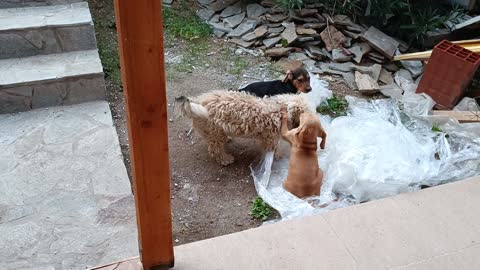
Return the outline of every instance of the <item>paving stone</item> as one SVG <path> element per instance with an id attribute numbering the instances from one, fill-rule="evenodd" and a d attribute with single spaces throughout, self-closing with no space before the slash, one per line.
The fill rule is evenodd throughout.
<path id="1" fill-rule="evenodd" d="M 369 52 L 366 56 L 370 59 L 378 63 L 382 63 L 386 60 L 384 56 L 381 54 L 375 51 L 370 51 L 372 52 Z"/>
<path id="2" fill-rule="evenodd" d="M 363 34 L 363 39 L 367 42 L 378 51 L 382 54 L 389 59 L 392 59 L 398 46 L 399 46 L 399 42 L 372 26 L 371 26 L 366 33 Z"/>
<path id="3" fill-rule="evenodd" d="M 309 28 L 297 27 L 296 30 L 297 34 L 300 35 L 304 35 L 319 36 L 319 34 L 315 30 L 310 28 L 309 30 Z"/>
<path id="4" fill-rule="evenodd" d="M 294 23 L 288 23 L 290 24 L 286 24 L 285 29 L 282 33 L 281 35 L 283 39 L 285 39 L 289 45 L 294 42 L 298 39 L 298 37 L 296 33 L 296 28 Z"/>
<path id="5" fill-rule="evenodd" d="M 354 58 L 353 59 L 356 63 L 360 63 L 362 60 L 363 56 L 371 51 L 372 49 L 370 45 L 367 43 L 363 42 L 361 43 L 357 43 L 347 50 L 354 54 Z"/>
<path id="6" fill-rule="evenodd" d="M 329 52 L 336 48 L 342 47 L 342 46 L 346 39 L 344 35 L 333 26 L 329 26 L 324 30 L 320 33 L 322 40 L 325 44 L 326 48 Z"/>
<path id="7" fill-rule="evenodd" d="M 224 25 L 223 23 L 217 23 L 209 22 L 209 23 L 214 29 L 214 31 L 217 31 L 226 33 L 230 33 L 233 29 Z"/>
<path id="8" fill-rule="evenodd" d="M 242 13 L 226 18 L 222 21 L 226 24 L 225 25 L 231 28 L 235 28 L 236 27 L 242 22 L 245 17 L 245 13 L 243 11 Z"/>
<path id="9" fill-rule="evenodd" d="M 198 13 L 196 13 L 199 18 L 205 21 L 206 21 L 210 20 L 215 13 L 215 12 L 209 9 L 201 9 L 196 12 Z"/>
<path id="10" fill-rule="evenodd" d="M 383 67 L 387 69 L 387 70 L 391 72 L 395 72 L 399 70 L 400 68 L 394 63 L 396 62 L 391 62 L 389 63 L 383 64 Z"/>
<path id="11" fill-rule="evenodd" d="M 320 22 L 317 18 L 311 17 L 304 17 L 297 15 L 297 14 L 294 10 L 290 10 L 289 13 L 289 15 L 290 19 L 304 23 L 316 23 Z"/>
<path id="12" fill-rule="evenodd" d="M 270 28 L 282 27 L 282 23 L 267 23 L 266 25 Z"/>
<path id="13" fill-rule="evenodd" d="M 344 15 L 334 15 L 333 18 L 334 24 L 344 26 L 352 25 L 353 23 L 351 19 L 348 16 Z"/>
<path id="14" fill-rule="evenodd" d="M 0 113 L 8 113 L 28 110 L 34 108 L 72 104 L 96 100 L 105 100 L 105 87 L 101 64 L 96 50 L 94 51 L 74 52 L 57 55 L 52 55 L 40 56 L 17 59 L 6 59 L 0 61 L 0 99 L 4 100 L 6 105 L 0 107 Z M 22 93 L 32 93 L 26 96 Z M 15 95 L 19 96 L 14 98 Z"/>
<path id="15" fill-rule="evenodd" d="M 263 25 L 259 27 L 254 30 L 254 34 L 258 37 L 262 37 L 266 35 L 268 32 L 268 27 L 265 25 Z"/>
<path id="16" fill-rule="evenodd" d="M 298 42 L 302 43 L 314 41 L 316 39 L 313 37 L 309 37 L 302 36 L 297 38 Z"/>
<path id="17" fill-rule="evenodd" d="M 47 55 L 16 59 L 8 59 L 0 60 L 0 87 L 4 88 L 27 83 L 34 81 L 45 81 L 68 77 L 93 74 L 102 74 L 103 69 L 97 51 L 92 49 L 91 51 L 80 51 L 54 55 Z"/>
<path id="18" fill-rule="evenodd" d="M 287 18 L 288 20 L 288 15 L 281 14 L 277 14 L 271 15 L 272 14 L 267 14 L 266 17 L 269 22 L 273 23 L 277 23 L 285 21 Z"/>
<path id="19" fill-rule="evenodd" d="M 134 203 L 130 185 L 108 103 L 102 101 L 71 106 L 55 107 L 14 114 L 0 115 L 0 163 L 2 167 L 0 171 L 0 211 L 2 219 L 0 225 L 0 269 L 84 269 L 138 255 L 137 235 Z"/>
<path id="20" fill-rule="evenodd" d="M 11 30 L 15 30 L 27 28 L 36 28 L 54 26 L 65 26 L 81 24 L 88 24 L 92 22 L 92 20 L 87 2 L 82 2 L 80 3 L 75 3 L 63 5 L 44 6 L 34 7 L 29 7 L 18 9 L 0 9 L 0 31 Z"/>
<path id="21" fill-rule="evenodd" d="M 357 87 L 355 83 L 355 77 L 352 71 L 344 71 L 332 69 L 330 64 L 328 63 L 319 62 L 320 64 L 320 69 L 321 69 L 323 73 L 338 75 L 342 76 L 345 82 L 351 89 L 355 90 Z"/>
<path id="22" fill-rule="evenodd" d="M 275 57 L 275 58 L 284 56 L 288 55 L 288 54 L 292 49 L 293 48 L 285 47 L 287 48 L 282 47 L 280 48 L 275 48 L 269 49 L 265 51 L 265 55 L 271 57 Z"/>
<path id="23" fill-rule="evenodd" d="M 276 62 L 275 65 L 279 67 L 285 72 L 289 70 L 293 70 L 299 68 L 303 66 L 303 64 L 301 61 L 297 60 L 291 60 L 286 58 L 282 58 Z"/>
<path id="24" fill-rule="evenodd" d="M 344 48 L 350 48 L 352 45 L 352 38 L 350 37 L 345 37 L 346 39 L 344 43 Z"/>
<path id="25" fill-rule="evenodd" d="M 288 57 L 289 60 L 295 60 L 302 61 L 307 60 L 310 58 L 302 52 L 292 52 L 294 53 L 290 53 Z"/>
<path id="26" fill-rule="evenodd" d="M 378 80 L 383 83 L 387 85 L 392 84 L 394 81 L 392 74 L 384 68 L 382 68 L 380 73 L 379 78 Z"/>
<path id="27" fill-rule="evenodd" d="M 358 90 L 359 91 L 363 94 L 374 94 L 378 92 L 380 88 L 377 82 L 373 79 L 367 74 L 364 74 L 357 71 L 355 71 L 355 80 Z"/>
<path id="28" fill-rule="evenodd" d="M 266 38 L 270 38 L 279 37 L 281 33 L 271 33 L 267 34 Z"/>
<path id="29" fill-rule="evenodd" d="M 270 48 L 279 42 L 282 38 L 278 36 L 276 37 L 265 39 L 262 41 L 264 45 L 268 48 Z"/>
<path id="30" fill-rule="evenodd" d="M 249 42 L 254 41 L 259 38 L 254 32 L 251 32 L 245 35 L 241 38 L 244 41 Z"/>
<path id="31" fill-rule="evenodd" d="M 207 6 L 214 2 L 216 0 L 197 0 L 197 2 L 204 6 Z"/>
<path id="32" fill-rule="evenodd" d="M 209 9 L 210 9 L 215 12 L 218 12 L 223 10 L 229 6 L 230 6 L 238 1 L 239 0 L 217 0 L 209 5 Z"/>
<path id="33" fill-rule="evenodd" d="M 338 48 L 332 50 L 332 55 L 333 61 L 341 63 L 344 62 L 348 62 L 352 60 L 353 56 L 351 55 L 347 55 L 344 50 L 345 49 Z"/>
<path id="34" fill-rule="evenodd" d="M 297 11 L 297 15 L 298 15 L 302 17 L 306 17 L 314 15 L 318 13 L 318 10 L 316 9 L 310 9 L 304 8 Z"/>
<path id="35" fill-rule="evenodd" d="M 304 46 L 309 46 L 307 45 L 314 46 L 318 46 L 323 42 L 320 40 L 315 40 L 311 41 L 308 41 L 303 43 Z"/>
<path id="36" fill-rule="evenodd" d="M 301 61 L 305 64 L 304 65 L 309 72 L 317 74 L 321 74 L 322 72 L 322 70 L 315 66 L 316 62 L 317 61 L 309 59 L 307 60 Z"/>
<path id="37" fill-rule="evenodd" d="M 221 38 L 227 33 L 216 29 L 213 31 L 213 32 L 216 37 L 219 38 Z"/>
<path id="38" fill-rule="evenodd" d="M 285 27 L 281 26 L 279 27 L 269 27 L 268 30 L 269 33 L 280 33 L 284 31 L 285 29 Z"/>
<path id="39" fill-rule="evenodd" d="M 212 16 L 210 20 L 211 23 L 219 23 L 220 21 L 220 15 L 218 14 L 216 14 Z"/>
<path id="40" fill-rule="evenodd" d="M 236 3 L 235 5 L 229 6 L 223 10 L 220 14 L 221 19 L 222 18 L 226 18 L 235 15 L 240 14 L 242 11 L 242 7 L 241 9 L 240 3 Z"/>
<path id="41" fill-rule="evenodd" d="M 308 45 L 305 47 L 305 51 L 308 55 L 309 53 L 310 58 L 317 59 L 315 60 L 320 60 L 324 58 L 326 56 L 319 47 L 310 45 Z"/>
<path id="42" fill-rule="evenodd" d="M 322 30 L 326 27 L 326 23 L 307 23 L 303 24 L 303 27 L 309 29 L 313 29 Z"/>
<path id="43" fill-rule="evenodd" d="M 253 45 L 254 41 L 252 41 L 248 42 L 243 40 L 239 38 L 233 38 L 229 40 L 229 41 L 238 45 L 245 48 L 251 47 Z"/>
<path id="44" fill-rule="evenodd" d="M 56 54 L 66 52 L 82 50 L 91 50 L 96 49 L 96 44 L 93 25 L 87 24 L 85 25 L 37 28 L 19 31 L 0 31 L 0 44 L 2 44 L 2 48 L 0 51 L 0 59 L 19 58 L 33 56 L 43 54 Z"/>
<path id="45" fill-rule="evenodd" d="M 227 35 L 229 37 L 240 37 L 246 33 L 251 31 L 256 27 L 257 21 L 255 20 L 247 20 L 243 22 L 236 28 Z"/>
<path id="46" fill-rule="evenodd" d="M 395 98 L 399 99 L 402 98 L 403 93 L 403 89 L 401 89 L 396 83 L 393 83 L 382 86 L 380 86 L 380 92 L 384 95 L 391 98 Z"/>
<path id="47" fill-rule="evenodd" d="M 255 19 L 262 15 L 266 12 L 266 9 L 262 6 L 256 3 L 252 3 L 254 4 L 249 4 L 246 9 L 247 11 L 247 17 L 250 18 L 255 18 Z"/>

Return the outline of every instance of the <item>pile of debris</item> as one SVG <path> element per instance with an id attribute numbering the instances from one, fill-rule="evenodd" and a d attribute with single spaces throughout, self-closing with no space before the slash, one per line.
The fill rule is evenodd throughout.
<path id="1" fill-rule="evenodd" d="M 366 94 L 372 94 L 380 91 L 389 96 L 401 95 L 403 90 L 395 84 L 394 73 L 401 69 L 390 61 L 395 55 L 408 49 L 406 44 L 387 35 L 374 27 L 369 27 L 353 22 L 348 16 L 342 15 L 329 16 L 323 4 L 311 4 L 302 9 L 286 12 L 277 6 L 270 0 L 265 0 L 260 3 L 244 5 L 239 0 L 198 0 L 201 9 L 197 11 L 197 15 L 213 27 L 215 35 L 220 38 L 225 37 L 228 41 L 246 49 L 253 48 L 260 50 L 267 56 L 277 60 L 277 64 L 285 70 L 305 66 L 311 73 L 340 75 L 351 88 Z M 421 62 L 417 61 L 406 66 L 411 76 L 416 79 L 421 73 L 423 67 Z M 402 71 L 398 76 L 409 74 Z"/>

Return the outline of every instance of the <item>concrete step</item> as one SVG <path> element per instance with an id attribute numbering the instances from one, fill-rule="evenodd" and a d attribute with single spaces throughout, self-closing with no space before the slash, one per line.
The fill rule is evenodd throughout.
<path id="1" fill-rule="evenodd" d="M 60 53 L 72 51 L 96 49 L 96 43 L 93 23 L 88 6 L 86 2 L 60 5 L 1 9 L 0 10 L 0 59 L 15 58 L 25 57 L 43 54 L 47 54 Z"/>
<path id="2" fill-rule="evenodd" d="M 59 54 L 43 55 L 24 58 L 8 59 L 0 60 L 0 113 L 9 113 L 29 110 L 31 109 L 49 106 L 67 105 L 96 100 L 101 100 L 105 99 L 105 87 L 102 67 L 97 50 L 90 50 L 88 51 L 79 51 Z"/>
<path id="3" fill-rule="evenodd" d="M 138 252 L 134 202 L 116 131 L 113 124 L 108 103 L 104 100 L 68 106 L 52 107 L 14 114 L 0 114 L 0 270 L 85 269 L 86 267 L 110 262 L 133 256 Z"/>
<path id="4" fill-rule="evenodd" d="M 19 7 L 38 6 L 55 5 L 73 3 L 79 2 L 83 2 L 85 0 L 1 0 L 0 3 L 0 9 L 3 8 L 15 8 Z"/>

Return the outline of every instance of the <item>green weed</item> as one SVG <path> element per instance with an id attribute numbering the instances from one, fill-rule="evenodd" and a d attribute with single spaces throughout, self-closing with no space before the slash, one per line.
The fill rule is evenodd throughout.
<path id="1" fill-rule="evenodd" d="M 433 124 L 432 127 L 431 131 L 432 130 L 434 132 L 443 132 L 443 131 L 438 124 Z"/>
<path id="2" fill-rule="evenodd" d="M 301 9 L 304 5 L 304 1 L 302 0 L 276 0 L 277 4 L 285 10 Z"/>
<path id="3" fill-rule="evenodd" d="M 212 32 L 212 30 L 209 25 L 208 25 L 196 16 L 194 9 L 195 5 L 191 5 L 186 1 L 181 1 L 178 6 L 172 7 L 166 8 L 168 7 L 163 8 L 162 12 L 163 18 L 164 28 L 168 34 L 175 38 L 180 38 L 186 40 L 191 40 L 204 38 L 210 36 Z"/>
<path id="4" fill-rule="evenodd" d="M 233 63 L 229 71 L 230 74 L 238 76 L 248 67 L 248 63 L 245 59 L 240 56 L 235 56 Z"/>
<path id="5" fill-rule="evenodd" d="M 327 99 L 325 103 L 317 107 L 317 112 L 321 113 L 322 114 L 328 114 L 334 117 L 346 115 L 346 111 L 348 107 L 348 104 L 345 98 L 337 96 L 334 93 L 332 97 Z"/>
<path id="6" fill-rule="evenodd" d="M 251 210 L 250 215 L 257 219 L 260 219 L 264 221 L 268 219 L 272 212 L 272 208 L 266 203 L 264 202 L 262 198 L 258 197 L 252 201 L 252 206 Z"/>

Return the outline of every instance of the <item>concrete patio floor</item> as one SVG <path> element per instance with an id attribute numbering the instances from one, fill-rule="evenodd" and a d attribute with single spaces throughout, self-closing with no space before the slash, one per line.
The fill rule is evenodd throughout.
<path id="1" fill-rule="evenodd" d="M 81 269 L 137 255 L 138 251 L 134 204 L 129 181 L 123 161 L 116 132 L 107 101 L 101 101 L 71 106 L 54 107 L 13 114 L 0 114 L 0 270 L 50 269 Z"/>
<path id="2" fill-rule="evenodd" d="M 380 269 L 411 270 L 438 269 L 467 270 L 480 269 L 480 217 L 478 209 L 480 202 L 480 176 L 412 193 L 408 193 L 329 212 L 322 215 L 268 225 L 237 233 L 175 247 L 175 270 L 216 269 L 332 269 L 339 270 L 346 269 L 371 270 Z M 140 269 L 140 264 L 137 258 L 97 269 L 133 270 Z"/>

